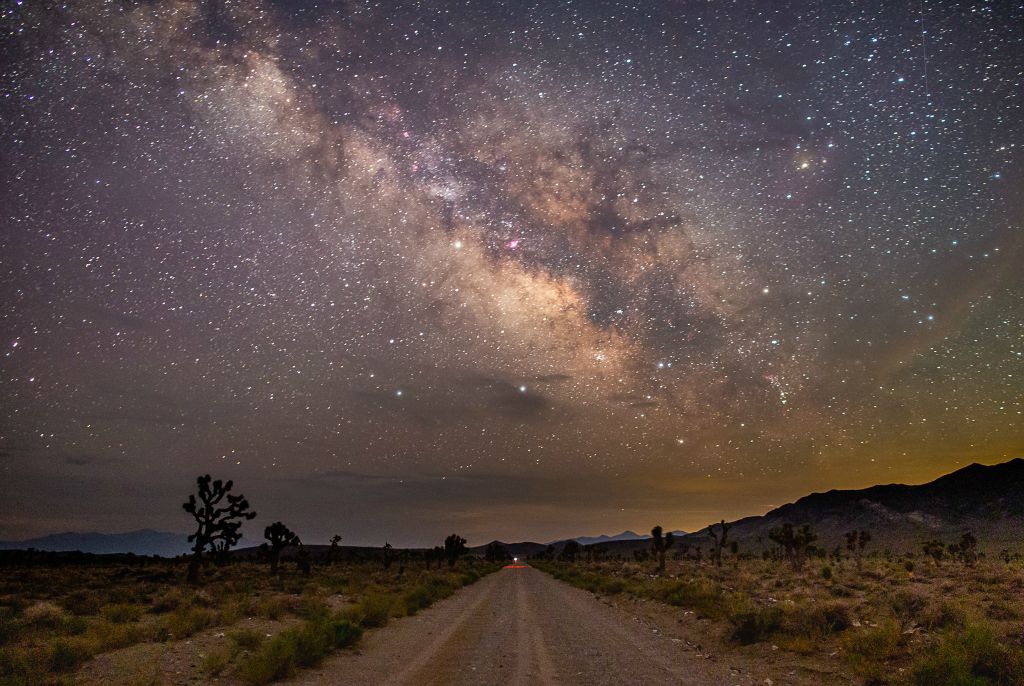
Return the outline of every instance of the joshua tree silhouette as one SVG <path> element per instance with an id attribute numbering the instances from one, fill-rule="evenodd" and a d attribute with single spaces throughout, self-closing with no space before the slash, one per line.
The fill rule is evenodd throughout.
<path id="1" fill-rule="evenodd" d="M 724 519 L 717 525 L 721 529 L 719 534 L 715 534 L 715 524 L 708 525 L 708 533 L 713 541 L 713 554 L 714 562 L 717 567 L 721 567 L 722 561 L 722 549 L 727 545 L 727 536 L 729 528 L 731 528 L 731 524 L 726 523 Z"/>
<path id="2" fill-rule="evenodd" d="M 192 584 L 198 583 L 203 554 L 207 549 L 224 553 L 237 543 L 241 537 L 240 528 L 243 521 L 253 519 L 256 515 L 243 495 L 231 495 L 232 481 L 213 480 L 209 474 L 197 477 L 198 499 L 194 493 L 181 507 L 197 521 L 197 531 L 188 537 L 188 541 L 193 544 L 193 551 L 188 568 L 187 581 Z"/>
<path id="3" fill-rule="evenodd" d="M 662 527 L 658 525 L 651 530 L 652 540 L 652 549 L 658 558 L 658 568 L 659 574 L 663 574 L 665 570 L 665 561 L 666 551 L 671 548 L 674 542 L 674 538 L 671 532 L 664 536 Z"/>
<path id="4" fill-rule="evenodd" d="M 281 551 L 291 545 L 302 545 L 299 537 L 286 526 L 282 522 L 278 521 L 266 527 L 264 533 L 264 537 L 269 541 L 261 546 L 268 554 L 271 575 L 278 573 L 278 567 Z"/>
<path id="5" fill-rule="evenodd" d="M 466 544 L 467 540 L 456 534 L 451 534 L 444 540 L 444 551 L 450 567 L 454 566 L 457 560 L 467 552 Z"/>

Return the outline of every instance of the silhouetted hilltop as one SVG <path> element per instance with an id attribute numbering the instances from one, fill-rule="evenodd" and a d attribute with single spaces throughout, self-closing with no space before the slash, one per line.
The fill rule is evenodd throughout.
<path id="1" fill-rule="evenodd" d="M 741 550 L 757 552 L 772 545 L 767 534 L 770 530 L 787 522 L 797 525 L 810 524 L 819 538 L 816 545 L 828 548 L 843 544 L 844 533 L 853 529 L 868 529 L 872 534 L 871 548 L 898 551 L 917 550 L 923 541 L 933 539 L 954 542 L 967 529 L 979 538 L 982 548 L 987 549 L 1019 545 L 1024 538 L 1024 459 L 1017 458 L 1008 462 L 990 466 L 972 464 L 923 485 L 887 484 L 852 490 L 834 490 L 809 495 L 770 511 L 764 515 L 745 518 L 732 523 L 728 540 L 740 542 Z M 681 538 L 682 542 L 708 549 L 711 541 L 705 528 Z M 609 543 L 611 554 L 624 554 L 645 547 L 646 542 L 620 542 Z"/>
<path id="2" fill-rule="evenodd" d="M 170 557 L 188 553 L 190 548 L 186 535 L 147 529 L 112 534 L 93 532 L 64 532 L 41 537 L 17 541 L 0 541 L 0 550 L 24 550 L 31 549 L 54 552 L 68 552 L 75 551 L 94 554 L 105 554 L 131 553 L 137 555 L 155 555 Z"/>

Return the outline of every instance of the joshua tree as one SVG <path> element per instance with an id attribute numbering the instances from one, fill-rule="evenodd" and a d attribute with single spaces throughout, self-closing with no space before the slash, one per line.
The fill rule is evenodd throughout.
<path id="1" fill-rule="evenodd" d="M 193 553 L 189 564 L 187 579 L 189 583 L 194 584 L 198 582 L 202 557 L 205 550 L 219 551 L 223 554 L 238 542 L 241 537 L 240 528 L 243 521 L 253 519 L 257 513 L 250 511 L 248 501 L 241 495 L 231 495 L 232 481 L 213 480 L 209 474 L 197 478 L 198 496 L 190 495 L 188 501 L 181 507 L 197 521 L 197 531 L 188 537 L 188 541 L 193 544 Z"/>
<path id="2" fill-rule="evenodd" d="M 278 566 L 280 558 L 280 553 L 287 547 L 293 545 L 302 545 L 299 537 L 286 526 L 282 522 L 278 521 L 266 527 L 264 533 L 267 543 L 262 544 L 263 550 L 267 552 L 270 565 L 271 574 L 276 574 L 278 571 Z"/>
<path id="3" fill-rule="evenodd" d="M 945 546 L 940 540 L 931 540 L 923 543 L 922 546 L 922 550 L 925 555 L 932 558 L 936 566 L 940 566 L 942 560 L 944 556 Z"/>
<path id="4" fill-rule="evenodd" d="M 498 542 L 493 540 L 486 548 L 484 554 L 485 560 L 489 562 L 499 562 L 511 559 L 507 549 Z"/>
<path id="5" fill-rule="evenodd" d="M 962 562 L 970 567 L 978 560 L 977 545 L 977 540 L 970 531 L 963 533 L 959 544 L 950 544 L 948 548 L 950 555 L 959 557 Z"/>
<path id="6" fill-rule="evenodd" d="M 714 562 L 717 567 L 721 567 L 722 561 L 722 549 L 727 543 L 727 531 L 731 528 L 731 524 L 726 523 L 724 519 L 719 523 L 720 532 L 716 535 L 715 528 L 715 523 L 708 526 L 708 535 L 713 539 L 713 554 Z"/>
<path id="7" fill-rule="evenodd" d="M 296 565 L 304 577 L 309 577 L 311 569 L 310 554 L 300 542 L 296 556 Z"/>
<path id="8" fill-rule="evenodd" d="M 797 530 L 788 522 L 779 527 L 771 529 L 768 534 L 770 539 L 778 544 L 782 549 L 785 555 L 789 560 L 795 571 L 801 570 L 811 545 L 817 538 L 808 524 L 804 524 Z"/>
<path id="9" fill-rule="evenodd" d="M 652 541 L 652 549 L 658 558 L 658 568 L 659 574 L 663 574 L 665 570 L 665 559 L 666 551 L 671 548 L 674 542 L 673 534 L 670 531 L 667 535 L 663 535 L 663 528 L 659 525 L 651 529 Z"/>
<path id="10" fill-rule="evenodd" d="M 334 564 L 338 557 L 340 551 L 339 544 L 342 538 L 339 534 L 334 534 L 330 540 L 330 547 L 328 553 L 329 563 Z"/>
<path id="11" fill-rule="evenodd" d="M 454 567 L 457 560 L 467 552 L 466 544 L 467 540 L 456 534 L 451 534 L 444 540 L 444 547 L 445 555 L 448 561 L 449 567 Z"/>
<path id="12" fill-rule="evenodd" d="M 382 548 L 382 556 L 381 558 L 384 569 L 389 569 L 392 563 L 392 554 L 393 546 L 389 542 L 385 542 L 384 546 Z"/>
<path id="13" fill-rule="evenodd" d="M 853 530 L 845 534 L 846 542 L 846 548 L 855 559 L 858 570 L 862 569 L 862 558 L 863 552 L 867 544 L 871 539 L 871 535 L 869 531 L 865 530 Z"/>

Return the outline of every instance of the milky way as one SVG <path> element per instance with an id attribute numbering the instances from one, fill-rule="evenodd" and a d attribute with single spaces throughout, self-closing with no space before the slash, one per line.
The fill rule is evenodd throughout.
<path id="1" fill-rule="evenodd" d="M 970 461 L 999 461 L 1024 451 L 1024 284 L 1020 165 L 1024 133 L 1024 6 L 1019 3 L 516 2 L 92 2 L 7 4 L 3 10 L 0 319 L 3 332 L 0 535 L 27 535 L 63 529 L 185 528 L 178 506 L 197 473 L 233 478 L 263 517 L 286 520 L 309 541 L 340 532 L 351 543 L 423 543 L 454 529 L 474 539 L 539 537 L 654 525 L 694 529 L 716 518 L 755 514 L 811 489 L 928 478 Z"/>

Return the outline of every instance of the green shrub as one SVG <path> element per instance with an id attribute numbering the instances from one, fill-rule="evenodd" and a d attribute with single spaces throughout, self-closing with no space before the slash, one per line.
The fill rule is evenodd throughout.
<path id="1" fill-rule="evenodd" d="M 908 675 L 907 682 L 915 686 L 1016 686 L 1024 683 L 1024 652 L 1020 648 L 1003 646 L 997 643 L 990 629 L 986 626 L 970 625 L 959 631 L 944 634 L 935 649 L 918 661 Z"/>
<path id="2" fill-rule="evenodd" d="M 69 612 L 75 615 L 85 616 L 98 614 L 103 605 L 102 600 L 98 593 L 84 590 L 77 590 L 67 595 L 62 602 L 64 608 Z"/>
<path id="3" fill-rule="evenodd" d="M 721 590 L 716 586 L 704 580 L 693 580 L 672 582 L 655 589 L 652 594 L 654 598 L 675 606 L 688 607 L 704 617 L 717 618 L 726 614 L 726 600 Z"/>
<path id="4" fill-rule="evenodd" d="M 222 647 L 212 650 L 203 657 L 201 664 L 201 668 L 203 672 L 209 675 L 214 676 L 221 674 L 227 667 L 231 659 L 231 653 L 229 649 Z"/>
<path id="5" fill-rule="evenodd" d="M 889 669 L 883 662 L 894 656 L 902 643 L 903 638 L 899 623 L 890 619 L 877 626 L 859 629 L 845 633 L 843 644 L 846 659 L 854 671 L 869 680 L 886 680 Z"/>
<path id="6" fill-rule="evenodd" d="M 214 624 L 216 620 L 216 614 L 210 609 L 187 605 L 183 605 L 168 614 L 164 621 L 164 626 L 171 637 L 177 639 L 186 638 Z"/>
<path id="7" fill-rule="evenodd" d="M 243 666 L 241 670 L 241 677 L 247 684 L 258 686 L 286 678 L 294 673 L 296 669 L 295 644 L 288 632 L 283 632 L 274 638 L 264 643 L 260 648 Z"/>
<path id="8" fill-rule="evenodd" d="M 263 635 L 256 631 L 251 629 L 241 629 L 230 632 L 228 636 L 230 641 L 239 648 L 252 651 L 259 647 L 263 641 Z"/>
<path id="9" fill-rule="evenodd" d="M 118 624 L 133 622 L 138 621 L 142 615 L 142 608 L 137 605 L 121 603 L 103 607 L 101 613 L 104 618 L 113 623 Z"/>
<path id="10" fill-rule="evenodd" d="M 65 672 L 74 670 L 80 664 L 91 657 L 91 653 L 88 644 L 80 639 L 69 639 L 59 638 L 50 643 L 49 654 L 49 665 L 51 670 L 57 672 Z"/>
<path id="11" fill-rule="evenodd" d="M 386 625 L 390 616 L 392 607 L 392 599 L 382 594 L 370 594 L 363 599 L 359 604 L 358 609 L 359 622 L 361 626 L 369 628 L 381 627 Z"/>
<path id="12" fill-rule="evenodd" d="M 291 675 L 300 667 L 309 667 L 317 665 L 334 649 L 350 645 L 358 641 L 362 633 L 359 628 L 347 620 L 339 617 L 322 617 L 308 621 L 302 628 L 284 631 L 262 645 L 242 667 L 241 674 L 244 681 L 255 686 L 286 678 Z"/>
<path id="13" fill-rule="evenodd" d="M 747 645 L 764 640 L 781 627 L 783 618 L 783 611 L 777 607 L 750 609 L 737 612 L 728 617 L 732 627 L 731 638 L 739 643 Z"/>

